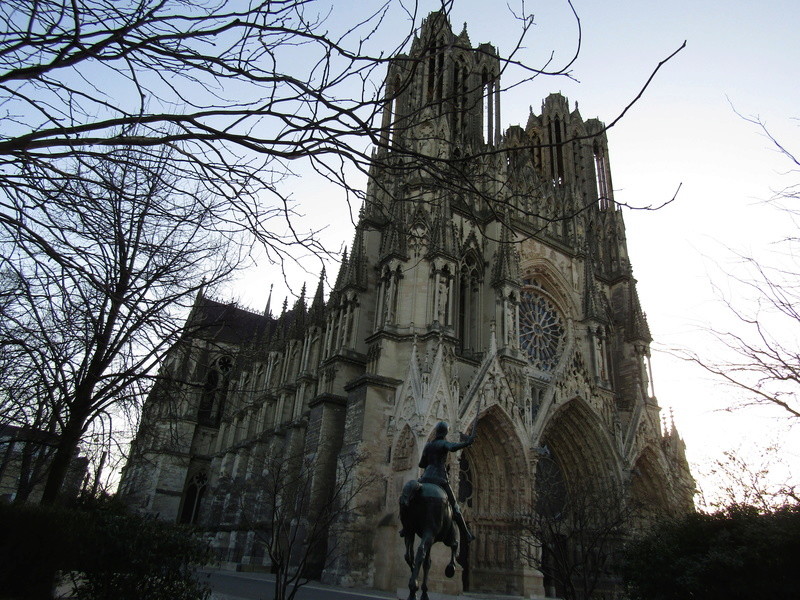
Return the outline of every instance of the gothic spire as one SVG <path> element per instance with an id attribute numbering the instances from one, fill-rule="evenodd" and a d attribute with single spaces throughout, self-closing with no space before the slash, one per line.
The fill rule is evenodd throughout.
<path id="1" fill-rule="evenodd" d="M 348 251 L 346 245 L 343 251 L 342 256 L 340 267 L 334 287 L 334 291 L 339 291 L 344 285 L 348 264 Z"/>
<path id="2" fill-rule="evenodd" d="M 282 306 L 281 314 L 278 318 L 278 323 L 276 329 L 275 341 L 279 343 L 284 343 L 287 337 L 289 327 L 288 304 L 288 297 L 285 297 Z"/>
<path id="3" fill-rule="evenodd" d="M 269 294 L 264 313 L 264 316 L 269 317 L 271 317 L 271 303 L 274 284 L 271 284 Z"/>
<path id="4" fill-rule="evenodd" d="M 435 253 L 442 254 L 455 259 L 457 245 L 449 199 L 443 196 L 439 198 L 433 211 L 432 219 L 431 244 L 431 253 Z"/>
<path id="5" fill-rule="evenodd" d="M 468 33 L 467 28 L 467 24 L 468 23 L 464 22 L 463 28 L 457 39 L 458 43 L 464 47 L 468 48 L 472 47 L 470 39 Z"/>
<path id="6" fill-rule="evenodd" d="M 325 315 L 324 286 L 324 281 L 326 272 L 324 266 L 323 266 L 316 291 L 309 312 L 310 322 L 320 326 L 324 325 Z"/>
<path id="7" fill-rule="evenodd" d="M 295 338 L 302 338 L 305 331 L 306 311 L 306 286 L 304 282 L 300 295 L 295 303 L 290 317 L 291 321 L 289 332 L 290 337 Z"/>
<path id="8" fill-rule="evenodd" d="M 636 280 L 633 276 L 631 267 L 629 265 L 628 270 L 629 279 L 627 284 L 628 288 L 628 312 L 626 322 L 626 338 L 631 341 L 642 341 L 648 343 L 652 342 L 652 338 L 646 318 L 646 316 L 642 309 L 636 287 Z"/>
<path id="9" fill-rule="evenodd" d="M 364 228 L 361 222 L 357 225 L 350 256 L 342 283 L 342 287 L 352 287 L 362 289 L 366 287 L 366 280 L 367 260 L 364 236 Z"/>
<path id="10" fill-rule="evenodd" d="M 492 284 L 498 286 L 508 282 L 518 287 L 520 279 L 519 257 L 511 229 L 503 223 L 507 215 L 502 215 L 500 219 L 500 239 L 493 269 Z"/>

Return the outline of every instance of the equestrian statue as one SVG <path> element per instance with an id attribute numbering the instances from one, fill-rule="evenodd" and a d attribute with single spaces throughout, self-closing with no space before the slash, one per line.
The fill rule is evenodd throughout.
<path id="1" fill-rule="evenodd" d="M 427 443 L 423 450 L 419 467 L 425 470 L 420 480 L 411 480 L 404 486 L 400 499 L 400 516 L 402 527 L 400 534 L 405 540 L 405 560 L 411 569 L 409 600 L 416 600 L 420 567 L 423 569 L 422 593 L 421 600 L 428 600 L 427 583 L 431 563 L 430 552 L 434 542 L 442 542 L 451 549 L 451 559 L 444 572 L 449 578 L 455 574 L 455 562 L 459 546 L 459 537 L 462 543 L 468 543 L 474 539 L 467 527 L 449 482 L 446 466 L 448 454 L 471 445 L 475 439 L 475 425 L 471 434 L 458 443 L 447 441 L 448 424 L 440 421 L 435 428 L 435 439 Z M 414 552 L 415 535 L 421 539 L 415 557 Z M 456 536 L 456 525 L 461 535 Z"/>

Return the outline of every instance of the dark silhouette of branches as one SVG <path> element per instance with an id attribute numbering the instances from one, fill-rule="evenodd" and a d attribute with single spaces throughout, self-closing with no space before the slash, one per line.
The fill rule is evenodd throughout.
<path id="1" fill-rule="evenodd" d="M 599 590 L 607 592 L 618 584 L 616 561 L 624 540 L 635 524 L 635 510 L 621 488 L 608 482 L 593 480 L 567 483 L 553 472 L 540 469 L 537 476 L 536 499 L 527 512 L 518 518 L 519 526 L 512 537 L 519 549 L 520 555 L 543 574 L 548 595 L 555 594 L 568 600 L 589 599 Z"/>
<path id="2" fill-rule="evenodd" d="M 58 494 L 67 468 L 80 440 L 113 409 L 137 406 L 165 351 L 178 340 L 183 314 L 204 282 L 213 286 L 225 280 L 242 261 L 236 241 L 219 233 L 213 218 L 220 202 L 203 191 L 181 190 L 169 169 L 169 153 L 160 157 L 130 149 L 113 149 L 112 158 L 73 162 L 77 177 L 42 179 L 37 166 L 32 166 L 29 177 L 38 189 L 36 193 L 8 194 L 15 218 L 0 222 L 4 290 L 15 297 L 2 305 L 2 327 L 4 374 L 3 414 L 15 425 L 35 427 L 58 435 L 42 501 L 51 503 Z"/>
<path id="3" fill-rule="evenodd" d="M 42 178 L 63 178 L 63 159 L 86 160 L 106 155 L 107 148 L 128 146 L 156 156 L 169 146 L 173 172 L 226 199 L 228 212 L 217 216 L 227 228 L 248 228 L 258 235 L 271 260 L 291 259 L 299 244 L 317 254 L 327 254 L 312 232 L 301 231 L 286 178 L 304 164 L 345 190 L 345 199 L 363 198 L 363 191 L 352 185 L 351 168 L 366 174 L 377 161 L 370 148 L 386 146 L 386 128 L 379 118 L 386 105 L 412 78 L 392 93 L 383 86 L 384 68 L 414 37 L 417 5 L 403 6 L 410 25 L 387 42 L 385 21 L 398 10 L 391 0 L 377 4 L 358 22 L 344 25 L 330 19 L 335 7 L 319 0 L 267 0 L 245 3 L 221 0 L 128 0 L 120 2 L 46 0 L 34 3 L 12 0 L 0 12 L 0 98 L 5 126 L 0 137 L 0 188 L 21 194 L 35 191 L 24 172 L 34 165 Z M 571 69 L 581 49 L 581 22 L 570 0 L 566 1 L 578 28 L 574 53 L 561 62 L 551 54 L 543 65 L 528 65 L 521 51 L 535 18 L 523 6 L 512 15 L 518 27 L 515 44 L 500 61 L 502 76 L 515 71 L 505 90 L 540 76 L 572 76 Z M 404 169 L 422 170 L 440 187 L 489 196 L 485 189 L 465 189 L 463 171 L 469 164 L 457 157 L 429 156 L 408 145 L 394 148 Z M 642 95 L 655 74 L 677 51 L 658 65 L 637 96 L 608 127 L 613 126 Z M 470 154 L 490 158 L 498 149 L 472 147 Z M 419 59 L 406 57 L 409 75 L 424 67 Z M 450 13 L 452 0 L 440 4 L 443 19 Z M 421 116 L 409 115 L 408 126 Z M 373 51 L 379 37 L 381 49 Z M 488 52 L 482 47 L 469 52 Z"/>
<path id="4" fill-rule="evenodd" d="M 336 544 L 336 536 L 329 536 L 332 528 L 345 526 L 365 508 L 355 503 L 366 489 L 377 482 L 374 477 L 364 477 L 357 474 L 363 458 L 355 457 L 339 458 L 335 466 L 335 476 L 321 472 L 314 455 L 271 456 L 265 460 L 263 470 L 243 480 L 233 482 L 231 488 L 233 495 L 239 498 L 239 516 L 242 525 L 253 532 L 258 544 L 262 546 L 271 563 L 271 568 L 275 576 L 275 600 L 293 600 L 299 589 L 311 579 L 319 577 L 322 569 L 335 561 L 342 550 Z"/>
<path id="5" fill-rule="evenodd" d="M 800 332 L 800 268 L 798 262 L 800 236 L 790 233 L 772 243 L 774 252 L 766 258 L 734 251 L 739 269 L 727 274 L 727 284 L 733 291 L 726 295 L 717 284 L 717 290 L 726 309 L 725 314 L 733 319 L 733 325 L 724 328 L 711 324 L 706 329 L 721 351 L 719 359 L 686 350 L 675 351 L 677 355 L 700 366 L 709 373 L 744 393 L 743 404 L 773 407 L 792 419 L 800 418 L 800 353 L 796 345 Z M 797 184 L 778 191 L 765 205 L 781 212 L 794 229 L 798 224 Z M 745 119 L 758 126 L 778 151 L 796 167 L 800 164 L 795 154 L 775 139 L 759 118 Z"/>
<path id="6" fill-rule="evenodd" d="M 721 456 L 709 462 L 705 467 L 702 479 L 706 481 L 706 490 L 701 489 L 699 493 L 698 504 L 705 512 L 716 512 L 735 507 L 751 507 L 764 513 L 789 505 L 799 503 L 798 486 L 792 482 L 793 477 L 778 445 L 773 444 L 760 449 L 746 448 L 738 448 L 722 452 Z"/>

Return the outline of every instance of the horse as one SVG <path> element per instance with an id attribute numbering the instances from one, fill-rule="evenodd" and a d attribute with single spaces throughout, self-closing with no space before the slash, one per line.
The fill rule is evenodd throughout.
<path id="1" fill-rule="evenodd" d="M 400 499 L 400 515 L 405 543 L 405 559 L 411 570 L 409 585 L 410 592 L 408 600 L 416 600 L 420 567 L 423 567 L 422 591 L 421 600 L 428 600 L 427 583 L 431 562 L 430 553 L 432 545 L 437 542 L 442 542 L 451 548 L 451 559 L 445 570 L 446 577 L 453 577 L 455 570 L 455 564 L 459 544 L 452 510 L 446 492 L 436 484 L 411 480 L 404 486 Z M 415 535 L 421 539 L 415 557 L 414 552 Z"/>

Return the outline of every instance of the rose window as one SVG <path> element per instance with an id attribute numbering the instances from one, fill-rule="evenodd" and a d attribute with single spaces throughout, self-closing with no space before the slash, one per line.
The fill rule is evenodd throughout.
<path id="1" fill-rule="evenodd" d="M 520 310 L 520 345 L 529 358 L 534 367 L 542 371 L 550 371 L 556 367 L 562 351 L 565 330 L 562 318 L 553 304 L 546 298 L 530 291 L 524 291 L 521 297 Z"/>

